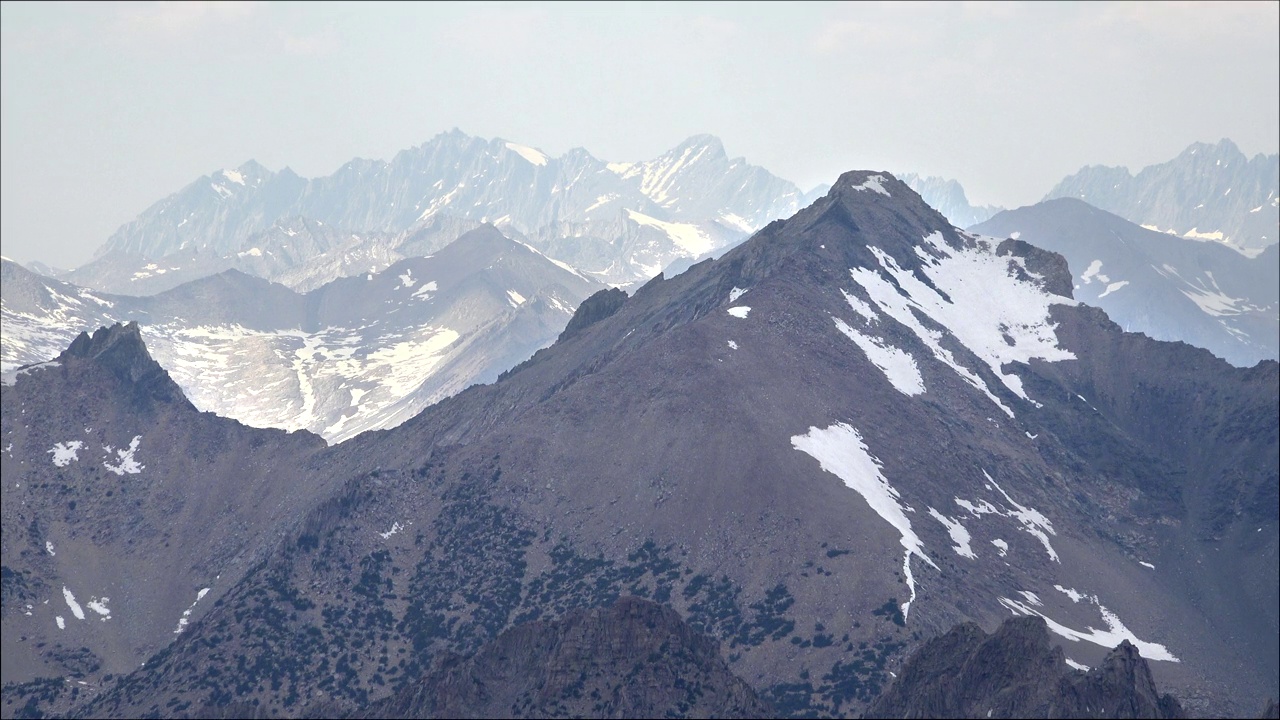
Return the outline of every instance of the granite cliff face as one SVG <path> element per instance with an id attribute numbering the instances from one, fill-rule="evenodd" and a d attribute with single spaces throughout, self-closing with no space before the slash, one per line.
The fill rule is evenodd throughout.
<path id="1" fill-rule="evenodd" d="M 990 636 L 970 622 L 928 642 L 907 659 L 897 680 L 865 711 L 866 718 L 1181 718 L 1186 716 L 1176 698 L 1158 693 L 1147 662 L 1127 639 L 1106 655 L 1096 668 L 1066 668 L 1062 649 L 1051 645 L 1050 633 L 1042 617 L 1026 617 L 1007 620 Z"/>

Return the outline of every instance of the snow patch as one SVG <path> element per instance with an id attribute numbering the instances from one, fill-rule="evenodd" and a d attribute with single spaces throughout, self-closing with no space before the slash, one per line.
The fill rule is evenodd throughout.
<path id="1" fill-rule="evenodd" d="M 65 586 L 62 589 L 64 599 L 69 608 L 76 619 L 81 620 L 85 619 L 84 611 L 77 601 L 73 593 Z"/>
<path id="2" fill-rule="evenodd" d="M 54 544 L 50 541 L 46 541 L 45 546 L 47 553 L 51 556 L 56 556 Z"/>
<path id="3" fill-rule="evenodd" d="M 514 143 L 508 142 L 504 146 L 518 154 L 527 161 L 536 166 L 545 166 L 548 161 L 548 157 L 539 151 L 532 148 Z"/>
<path id="4" fill-rule="evenodd" d="M 793 447 L 817 459 L 822 469 L 835 475 L 848 487 L 859 493 L 875 512 L 898 531 L 904 550 L 904 575 L 912 597 L 901 605 L 904 618 L 908 615 L 910 605 L 916 596 L 914 579 L 910 569 L 910 557 L 915 555 L 932 567 L 939 569 L 925 554 L 922 543 L 913 530 L 905 512 L 912 509 L 900 502 L 900 493 L 884 478 L 880 461 L 870 453 L 857 429 L 844 423 L 837 423 L 825 429 L 811 427 L 806 434 L 791 437 Z"/>
<path id="5" fill-rule="evenodd" d="M 1109 295 L 1116 291 L 1117 291 L 1129 284 L 1129 281 L 1119 281 L 1117 282 L 1109 283 L 1105 291 L 1099 294 L 1098 297 L 1100 299 Z"/>
<path id="6" fill-rule="evenodd" d="M 392 528 L 385 532 L 379 532 L 378 534 L 382 539 L 386 540 L 405 529 L 399 522 L 393 522 Z"/>
<path id="7" fill-rule="evenodd" d="M 997 548 L 1000 557 L 1006 557 L 1008 550 L 1008 543 L 1002 539 L 992 539 L 991 544 Z"/>
<path id="8" fill-rule="evenodd" d="M 739 346 L 738 346 L 736 342 L 732 340 L 728 340 L 728 345 L 730 349 L 737 350 Z"/>
<path id="9" fill-rule="evenodd" d="M 741 296 L 745 294 L 749 290 L 745 289 L 739 288 L 735 286 L 731 290 L 729 294 L 729 302 L 732 303 L 736 302 Z"/>
<path id="10" fill-rule="evenodd" d="M 237 171 L 225 169 L 221 171 L 222 176 L 228 180 L 243 186 L 245 184 L 243 175 Z"/>
<path id="11" fill-rule="evenodd" d="M 176 628 L 172 634 L 181 634 L 189 623 L 190 617 L 199 601 L 209 592 L 209 588 L 203 588 L 198 592 L 196 600 L 183 612 L 179 620 Z"/>
<path id="12" fill-rule="evenodd" d="M 1085 641 L 1110 649 L 1126 640 L 1133 644 L 1145 659 L 1172 662 L 1181 662 L 1164 645 L 1141 640 L 1121 622 L 1117 615 L 1098 602 L 1096 597 L 1090 599 L 1100 612 L 1105 629 L 1098 629 L 1088 625 L 1084 631 L 1076 630 L 1056 622 L 1043 613 L 1024 603 L 1001 596 L 998 601 L 1015 615 L 1036 615 L 1043 618 L 1051 631 L 1071 641 Z"/>
<path id="13" fill-rule="evenodd" d="M 752 307 L 747 306 L 736 306 L 727 309 L 727 312 L 734 317 L 742 319 L 746 319 Z"/>
<path id="14" fill-rule="evenodd" d="M 78 461 L 77 452 L 84 447 L 84 442 L 77 440 L 73 440 L 62 443 L 57 443 L 47 452 L 53 455 L 52 461 L 55 466 L 60 467 L 67 467 L 72 461 Z"/>
<path id="15" fill-rule="evenodd" d="M 652 227 L 661 231 L 679 248 L 691 256 L 697 257 L 714 249 L 715 245 L 711 237 L 700 228 L 693 224 L 665 222 L 637 212 L 627 209 L 626 213 L 630 219 L 640 225 Z"/>
<path id="16" fill-rule="evenodd" d="M 417 282 L 412 276 L 412 269 L 406 269 L 405 273 L 398 276 L 401 282 L 401 288 L 412 288 Z"/>
<path id="17" fill-rule="evenodd" d="M 1138 561 L 1138 564 L 1144 567 L 1154 570 L 1156 568 L 1153 564 L 1143 561 Z"/>
<path id="18" fill-rule="evenodd" d="M 438 288 L 436 281 L 428 281 L 412 293 L 411 297 L 419 297 L 425 299 L 429 298 L 431 293 L 436 292 Z"/>
<path id="19" fill-rule="evenodd" d="M 1090 671 L 1090 667 L 1081 663 L 1077 662 L 1072 659 L 1068 657 L 1069 658 L 1064 658 L 1065 665 L 1066 664 L 1074 669 L 1086 672 Z"/>
<path id="20" fill-rule="evenodd" d="M 884 187 L 882 183 L 887 179 L 882 175 L 877 174 L 867 177 L 862 184 L 852 186 L 853 189 L 859 191 L 872 191 L 887 196 L 891 195 Z"/>
<path id="21" fill-rule="evenodd" d="M 60 630 L 65 630 L 65 619 L 61 616 L 56 616 L 55 619 L 57 626 Z"/>
<path id="22" fill-rule="evenodd" d="M 878 321 L 879 317 L 869 305 L 842 289 L 841 291 L 846 301 L 855 312 L 862 316 L 867 324 L 871 324 Z"/>
<path id="23" fill-rule="evenodd" d="M 971 547 L 971 537 L 968 531 L 958 520 L 954 520 L 944 515 L 932 507 L 928 508 L 930 516 L 937 520 L 946 527 L 951 538 L 955 545 L 953 549 L 958 555 L 971 559 L 978 559 Z"/>
<path id="24" fill-rule="evenodd" d="M 1035 509 L 1022 506 L 1014 500 L 983 470 L 984 475 L 989 483 L 994 486 L 1014 509 L 1007 516 L 1017 519 L 1021 524 L 1024 531 L 1035 537 L 1041 542 L 1050 558 L 1056 562 L 1061 562 L 1056 552 L 1051 545 L 1048 538 L 1049 535 L 1056 535 L 1051 523 L 1047 518 Z"/>
<path id="25" fill-rule="evenodd" d="M 119 476 L 126 474 L 138 474 L 146 467 L 135 460 L 134 455 L 139 446 L 141 435 L 133 437 L 128 448 L 114 451 L 118 458 L 118 463 L 114 465 L 104 459 L 103 465 L 109 471 Z M 113 451 L 110 446 L 104 446 L 104 450 L 109 456 Z"/>
<path id="26" fill-rule="evenodd" d="M 104 596 L 100 598 L 94 597 L 85 605 L 100 616 L 102 621 L 110 620 L 111 612 L 107 604 L 110 599 Z"/>
<path id="27" fill-rule="evenodd" d="M 977 373 L 961 364 L 941 343 L 943 333 L 927 328 L 916 315 L 921 312 L 951 333 L 960 343 L 973 352 L 1012 393 L 1031 403 L 1018 376 L 1004 373 L 1001 366 L 1011 362 L 1027 363 L 1032 359 L 1055 361 L 1075 358 L 1074 354 L 1058 346 L 1055 325 L 1048 319 L 1051 305 L 1077 303 L 1073 300 L 1050 295 L 1034 284 L 1016 277 L 1015 272 L 1026 273 L 1020 258 L 996 256 L 988 241 L 965 235 L 974 244 L 960 249 L 950 248 L 939 231 L 927 236 L 916 251 L 924 262 L 921 271 L 935 286 L 931 287 L 910 271 L 901 268 L 893 258 L 879 248 L 868 246 L 881 265 L 880 271 L 862 268 L 850 269 L 851 277 L 863 287 L 878 308 L 914 332 L 938 360 L 952 368 L 961 378 L 982 392 L 1011 418 L 1015 413 L 996 396 Z"/>
<path id="28" fill-rule="evenodd" d="M 516 291 L 514 290 L 508 290 L 506 293 L 510 304 L 514 307 L 518 307 L 526 302 L 526 298 Z"/>
<path id="29" fill-rule="evenodd" d="M 865 335 L 852 327 L 839 318 L 832 318 L 839 331 L 853 341 L 864 353 L 869 361 L 883 372 L 895 389 L 907 396 L 919 395 L 926 391 L 922 376 L 915 360 L 910 354 L 882 340 Z"/>

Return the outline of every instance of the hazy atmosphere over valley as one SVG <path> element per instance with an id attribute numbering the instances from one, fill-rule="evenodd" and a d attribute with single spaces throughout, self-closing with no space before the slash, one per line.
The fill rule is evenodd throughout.
<path id="1" fill-rule="evenodd" d="M 0 717 L 1280 717 L 1280 2 L 552 3 L 8 2 L 0 2 L 0 576 Z"/>

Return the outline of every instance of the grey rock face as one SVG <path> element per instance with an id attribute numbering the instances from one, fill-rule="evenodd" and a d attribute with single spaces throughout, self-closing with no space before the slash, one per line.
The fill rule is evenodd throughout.
<path id="1" fill-rule="evenodd" d="M 1153 232 L 1073 198 L 1061 198 L 1001 213 L 971 230 L 996 237 L 1015 237 L 1064 256 L 1070 265 L 1075 298 L 1105 310 L 1110 318 L 1129 331 L 1144 333 L 1159 340 L 1180 341 L 1204 348 L 1238 366 L 1251 366 L 1261 360 L 1280 358 L 1280 246 L 1270 246 L 1253 259 L 1222 246 Z"/>
<path id="2" fill-rule="evenodd" d="M 1064 179 L 1047 194 L 1045 199 L 1071 197 L 1161 232 L 1222 242 L 1241 248 L 1259 250 L 1280 240 L 1280 155 L 1258 155 L 1249 159 L 1228 139 L 1215 144 L 1194 143 L 1172 161 L 1146 167 L 1134 176 L 1126 168 L 1089 166 Z"/>

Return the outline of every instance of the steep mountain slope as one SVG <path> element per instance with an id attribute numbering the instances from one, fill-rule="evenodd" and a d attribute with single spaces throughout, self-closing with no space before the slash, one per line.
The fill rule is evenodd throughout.
<path id="1" fill-rule="evenodd" d="M 3 448 L 0 458 L 3 500 L 3 605 L 1 615 L 4 683 L 70 675 L 86 681 L 131 671 L 214 605 L 258 560 L 270 554 L 278 532 L 326 492 L 322 479 L 304 470 L 325 444 L 315 435 L 250 429 L 236 422 L 197 411 L 146 352 L 137 325 L 118 326 L 79 336 L 56 360 L 22 370 L 15 385 L 1 387 Z"/>
<path id="2" fill-rule="evenodd" d="M 96 716 L 171 714 L 249 702 L 265 713 L 357 712 L 412 687 L 444 652 L 469 656 L 512 627 L 639 595 L 667 605 L 722 643 L 730 668 L 784 714 L 850 715 L 877 697 L 909 649 L 965 620 L 990 628 L 1011 615 L 1042 616 L 1073 662 L 1095 666 L 1124 639 L 1153 664 L 1152 675 L 1196 712 L 1253 713 L 1277 683 L 1277 505 L 1277 363 L 1235 369 L 1205 351 L 1123 332 L 1100 311 L 1075 302 L 1065 260 L 1021 241 L 984 239 L 956 230 L 908 188 L 883 172 L 845 174 L 825 197 L 718 259 L 648 283 L 624 301 L 608 291 L 590 297 L 561 339 L 491 385 L 470 388 L 387 432 L 365 434 L 323 452 L 321 473 L 340 487 L 285 534 L 272 553 L 200 620 L 136 671 L 111 680 L 79 711 Z"/>
<path id="3" fill-rule="evenodd" d="M 471 384 L 490 381 L 555 338 L 581 301 L 600 285 L 561 267 L 488 225 L 467 234 L 434 255 L 401 260 L 381 272 L 335 280 L 305 295 L 232 269 L 147 298 L 93 294 L 56 281 L 47 281 L 5 261 L 3 357 L 6 369 L 51 358 L 50 346 L 93 326 L 137 319 L 156 359 L 167 368 L 197 407 L 255 426 L 310 430 L 335 443 L 369 429 L 393 427 L 428 405 Z"/>
<path id="4" fill-rule="evenodd" d="M 926 203 L 938 211 L 954 225 L 961 228 L 967 228 L 987 220 L 1004 209 L 996 206 L 975 206 L 970 204 L 961 185 L 955 180 L 933 176 L 922 177 L 912 173 L 898 174 L 899 179 L 922 197 Z"/>
<path id="5" fill-rule="evenodd" d="M 1224 139 L 1215 145 L 1195 142 L 1173 160 L 1144 168 L 1136 175 L 1121 167 L 1089 166 L 1064 179 L 1047 194 L 1045 199 L 1072 197 L 1154 230 L 1192 238 L 1221 242 L 1234 247 L 1257 251 L 1280 240 L 1280 155 L 1257 155 L 1249 159 L 1229 140 Z"/>
<path id="6" fill-rule="evenodd" d="M 984 717 L 1007 718 L 1185 718 L 1177 699 L 1157 692 L 1148 664 L 1127 640 L 1111 651 L 1097 668 L 1065 668 L 1063 650 L 1051 646 L 1050 634 L 1043 618 L 1033 617 L 1006 620 L 991 637 L 972 623 L 964 624 L 925 644 L 905 662 L 901 677 L 867 709 L 866 718 L 977 718 Z"/>
<path id="7" fill-rule="evenodd" d="M 97 288 L 119 291 L 139 273 L 130 257 L 140 256 L 159 269 L 168 267 L 171 254 L 196 251 L 231 263 L 264 246 L 253 238 L 279 221 L 300 216 L 341 232 L 384 237 L 386 249 L 407 258 L 413 251 L 399 248 L 415 228 L 439 219 L 448 224 L 489 222 L 524 236 L 544 253 L 607 282 L 622 284 L 648 279 L 677 257 L 692 257 L 737 242 L 768 221 L 794 213 L 806 199 L 796 186 L 740 159 L 729 159 L 718 139 L 707 135 L 693 137 L 657 159 L 634 163 L 607 163 L 578 148 L 554 159 L 535 149 L 502 140 L 473 138 L 456 130 L 399 153 L 391 162 L 353 160 L 329 176 L 305 181 L 287 170 L 274 174 L 253 162 L 204 177 L 156 204 L 116 232 L 104 245 L 96 268 L 73 279 Z M 333 252 L 337 244 L 331 240 L 316 247 Z M 315 251 L 293 263 L 315 260 Z"/>
<path id="8" fill-rule="evenodd" d="M 972 228 L 975 232 L 1002 237 L 1014 237 L 1065 256 L 1074 276 L 1076 299 L 1104 309 L 1109 317 L 1127 330 L 1144 333 L 1159 340 L 1178 340 L 1202 347 L 1238 366 L 1251 366 L 1260 360 L 1280 358 L 1280 245 L 1270 246 L 1253 259 L 1216 244 L 1184 239 L 1148 230 L 1073 198 L 1061 198 L 1002 213 Z"/>

